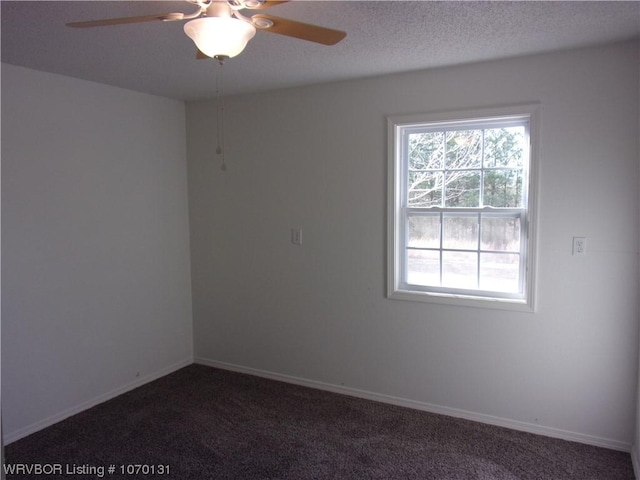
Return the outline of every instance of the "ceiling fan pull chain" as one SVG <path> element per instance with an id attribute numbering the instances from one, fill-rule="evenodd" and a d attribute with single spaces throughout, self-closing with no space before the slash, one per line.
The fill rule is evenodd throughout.
<path id="1" fill-rule="evenodd" d="M 222 85 L 222 72 L 223 60 L 218 59 L 218 64 L 216 72 L 216 88 L 217 110 L 217 141 L 216 154 L 222 155 L 221 171 L 226 171 L 227 167 L 225 159 L 224 144 L 224 107 L 221 93 Z"/>

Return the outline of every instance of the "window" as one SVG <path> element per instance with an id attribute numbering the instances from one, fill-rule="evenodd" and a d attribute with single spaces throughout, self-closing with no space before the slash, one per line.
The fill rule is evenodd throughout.
<path id="1" fill-rule="evenodd" d="M 495 110 L 389 118 L 389 208 L 388 297 L 393 298 L 533 311 L 534 255 L 534 224 L 535 162 L 532 138 L 537 122 L 537 108 L 532 106 Z"/>

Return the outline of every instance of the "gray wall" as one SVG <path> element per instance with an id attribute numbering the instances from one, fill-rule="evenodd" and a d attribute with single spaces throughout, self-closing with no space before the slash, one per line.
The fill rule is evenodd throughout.
<path id="1" fill-rule="evenodd" d="M 429 409 L 629 451 L 634 438 L 638 365 L 638 170 L 638 44 L 625 44 L 228 98 L 225 105 L 226 159 L 230 169 L 222 173 L 215 151 L 215 101 L 188 103 L 187 130 L 195 352 L 196 361 L 380 397 Z M 541 103 L 537 312 L 533 314 L 396 301 L 385 299 L 386 115 L 392 115 L 532 103 Z M 572 236 L 587 236 L 587 257 L 571 256 Z M 290 228 L 303 228 L 303 246 L 291 245 Z"/>
<path id="2" fill-rule="evenodd" d="M 2 64 L 2 410 L 5 439 L 11 441 L 116 394 L 192 361 L 192 327 L 190 286 L 185 131 L 185 108 L 183 103 L 69 78 Z"/>
<path id="3" fill-rule="evenodd" d="M 635 472 L 637 478 L 640 478 L 640 368 L 639 366 L 638 375 L 637 407 L 636 416 L 636 421 L 634 445 L 631 453 Z M 639 345 L 639 362 L 640 360 L 640 338 L 638 339 Z M 638 126 L 640 130 L 640 115 L 639 113 Z M 640 195 L 640 183 L 637 189 Z M 637 87 L 640 91 L 640 82 Z M 640 143 L 640 134 L 637 139 Z M 640 62 L 638 62 L 638 67 L 640 70 Z M 640 244 L 640 238 L 638 240 Z M 640 268 L 640 261 L 639 266 Z"/>
<path id="4" fill-rule="evenodd" d="M 187 364 L 192 358 L 191 292 L 196 360 L 467 417 L 626 450 L 634 440 L 638 363 L 638 107 L 638 44 L 620 45 L 229 98 L 226 105 L 226 158 L 230 168 L 223 174 L 215 148 L 215 102 L 198 102 L 187 105 L 187 139 L 192 260 L 191 291 L 189 268 L 184 106 L 178 102 L 6 65 L 2 65 L 2 328 L 2 405 L 5 437 L 11 441 L 127 389 Z M 385 298 L 386 115 L 530 103 L 542 104 L 539 210 L 538 310 L 532 314 L 392 301 Z M 571 257 L 571 236 L 587 236 L 588 256 Z M 290 228 L 303 227 L 303 246 L 290 244 Z"/>

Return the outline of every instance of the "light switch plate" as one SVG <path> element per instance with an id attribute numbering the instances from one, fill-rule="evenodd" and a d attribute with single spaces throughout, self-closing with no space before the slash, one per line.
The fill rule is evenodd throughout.
<path id="1" fill-rule="evenodd" d="M 292 228 L 291 231 L 291 240 L 292 244 L 298 245 L 302 245 L 302 229 L 300 228 Z"/>

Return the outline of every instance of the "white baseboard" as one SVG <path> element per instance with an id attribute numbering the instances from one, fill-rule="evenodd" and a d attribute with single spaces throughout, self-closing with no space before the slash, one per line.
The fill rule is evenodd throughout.
<path id="1" fill-rule="evenodd" d="M 169 374 L 193 363 L 193 358 L 188 358 L 153 373 L 137 379 L 120 387 L 103 394 L 37 422 L 20 429 L 10 432 L 4 432 L 3 443 L 7 445 L 38 431 L 43 429 L 90 408 L 157 379 Z"/>
<path id="2" fill-rule="evenodd" d="M 640 480 L 640 460 L 639 456 L 640 452 L 640 445 L 635 444 L 632 448 L 631 451 L 631 455 L 635 478 Z"/>
<path id="3" fill-rule="evenodd" d="M 631 452 L 631 445 L 617 440 L 599 437 L 516 420 L 509 419 L 443 406 L 357 389 L 302 378 L 213 360 L 196 356 L 194 363 L 236 372 L 248 374 L 284 382 L 356 397 L 449 416 L 541 435 L 626 452 Z"/>

